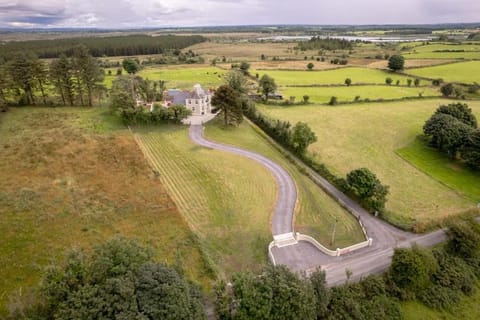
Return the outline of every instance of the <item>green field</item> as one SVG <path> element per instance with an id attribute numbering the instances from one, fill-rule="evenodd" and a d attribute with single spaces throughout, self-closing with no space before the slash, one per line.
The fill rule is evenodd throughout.
<path id="1" fill-rule="evenodd" d="M 412 143 L 421 132 L 423 124 L 440 104 L 447 103 L 443 100 L 422 100 L 411 102 L 401 102 L 378 104 L 366 104 L 335 107 L 309 106 L 293 107 L 280 107 L 259 105 L 259 109 L 268 115 L 278 119 L 285 119 L 291 122 L 306 121 L 317 134 L 319 140 L 308 148 L 318 155 L 319 159 L 337 174 L 343 176 L 354 168 L 364 167 L 371 169 L 383 183 L 390 186 L 390 192 L 387 204 L 388 218 L 397 223 L 416 227 L 422 229 L 424 225 L 439 223 L 443 218 L 460 213 L 475 206 L 475 202 L 433 179 L 397 155 L 395 151 Z M 478 117 L 480 113 L 480 102 L 471 102 L 470 105 Z"/>
<path id="2" fill-rule="evenodd" d="M 268 74 L 269 76 L 273 77 L 276 83 L 281 86 L 296 85 L 311 85 L 344 84 L 346 78 L 350 78 L 352 80 L 352 84 L 385 84 L 385 79 L 388 77 L 392 78 L 394 84 L 398 80 L 400 80 L 401 84 L 406 84 L 407 76 L 396 74 L 391 72 L 373 69 L 356 67 L 344 67 L 339 69 L 320 71 L 288 71 L 266 70 L 253 70 L 249 73 L 253 74 L 258 73 L 260 77 L 264 74 Z"/>
<path id="3" fill-rule="evenodd" d="M 450 44 L 429 44 L 427 45 L 423 45 L 417 46 L 410 48 L 410 52 L 403 53 L 406 59 L 473 59 L 480 59 L 480 44 L 462 44 L 458 45 Z M 459 50 L 464 50 L 464 52 L 440 52 L 443 51 L 447 51 L 448 50 L 452 51 Z"/>
<path id="4" fill-rule="evenodd" d="M 195 238 L 160 182 L 152 177 L 151 170 L 141 154 L 132 136 L 116 118 L 105 114 L 105 108 L 62 108 L 22 107 L 12 108 L 0 117 L 0 212 L 0 319 L 6 314 L 10 295 L 14 293 L 28 294 L 31 288 L 36 288 L 45 267 L 62 259 L 66 251 L 72 247 L 80 247 L 88 249 L 116 236 L 134 238 L 154 248 L 156 260 L 185 267 L 186 274 L 208 290 L 212 277 L 207 273 Z"/>
<path id="5" fill-rule="evenodd" d="M 435 149 L 427 146 L 425 142 L 417 138 L 407 146 L 398 150 L 397 153 L 402 157 L 414 165 L 422 171 L 440 181 L 453 189 L 457 190 L 466 196 L 477 202 L 480 202 L 480 172 L 472 171 L 452 160 L 442 153 Z"/>
<path id="6" fill-rule="evenodd" d="M 395 99 L 407 97 L 419 97 L 420 93 L 423 97 L 432 96 L 440 96 L 438 89 L 427 87 L 418 87 L 420 88 L 401 86 L 382 86 L 384 85 L 370 86 L 352 86 L 348 87 L 344 86 L 338 87 L 287 87 L 281 88 L 280 93 L 282 93 L 285 99 L 287 99 L 291 96 L 296 96 L 296 101 L 300 101 L 303 99 L 303 95 L 308 95 L 310 98 L 309 102 L 322 103 L 327 103 L 330 99 L 333 96 L 337 97 L 338 101 L 342 102 L 346 101 L 351 102 L 358 96 L 363 100 L 367 98 L 371 100 L 375 99 Z"/>
<path id="7" fill-rule="evenodd" d="M 480 290 L 477 289 L 476 293 L 469 297 L 465 297 L 450 310 L 446 310 L 442 311 L 429 308 L 417 301 L 413 301 L 402 303 L 402 307 L 403 315 L 405 320 L 415 320 L 419 319 L 424 320 L 436 320 L 440 319 L 445 320 L 455 320 L 459 319 L 466 320 L 476 320 L 480 318 Z"/>
<path id="8" fill-rule="evenodd" d="M 239 156 L 197 146 L 191 143 L 188 137 L 188 127 L 163 127 L 161 128 L 136 130 L 153 164 L 160 174 L 160 178 L 191 227 L 200 238 L 210 256 L 221 272 L 230 273 L 242 270 L 257 270 L 267 262 L 266 249 L 272 238 L 270 227 L 270 220 L 276 197 L 276 188 L 273 176 L 261 165 Z M 340 221 L 337 227 L 337 241 L 332 247 L 343 247 L 363 240 L 363 235 L 355 219 L 332 200 L 307 178 L 299 173 L 283 159 L 281 155 L 251 128 L 246 123 L 237 128 L 224 130 L 216 122 L 207 127 L 207 134 L 210 139 L 241 145 L 270 156 L 285 165 L 292 171 L 298 185 L 300 199 L 295 223 L 298 231 L 308 233 L 327 245 L 335 218 Z"/>
<path id="9" fill-rule="evenodd" d="M 464 50 L 465 52 L 478 51 L 480 52 L 480 44 L 458 44 L 460 45 L 454 44 L 430 44 L 426 45 L 423 45 L 414 47 L 412 50 L 416 52 L 429 52 L 440 51 L 451 50 L 449 51 L 456 50 Z"/>
<path id="10" fill-rule="evenodd" d="M 480 61 L 469 61 L 471 62 L 454 63 L 450 64 L 416 69 L 408 70 L 409 74 L 430 78 L 441 78 L 445 81 L 450 82 L 471 83 L 475 82 L 480 83 Z"/>
<path id="11" fill-rule="evenodd" d="M 175 66 L 174 68 L 154 67 L 147 67 L 137 74 L 145 79 L 156 80 L 165 80 L 167 88 L 175 88 L 191 90 L 196 83 L 201 84 L 203 88 L 215 87 L 221 84 L 223 80 L 223 74 L 226 72 L 221 69 L 215 67 L 205 66 L 207 67 L 187 66 Z"/>

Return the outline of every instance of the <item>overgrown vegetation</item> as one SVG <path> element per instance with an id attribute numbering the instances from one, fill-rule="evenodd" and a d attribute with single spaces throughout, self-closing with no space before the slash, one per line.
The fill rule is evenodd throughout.
<path id="1" fill-rule="evenodd" d="M 352 50 L 354 42 L 342 39 L 314 37 L 309 40 L 300 42 L 296 47 L 302 51 L 311 50 L 321 50 L 319 49 L 328 50 Z"/>

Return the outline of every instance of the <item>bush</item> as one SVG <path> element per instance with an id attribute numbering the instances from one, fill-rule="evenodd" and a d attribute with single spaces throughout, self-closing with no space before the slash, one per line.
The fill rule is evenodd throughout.
<path id="1" fill-rule="evenodd" d="M 333 96 L 330 98 L 329 104 L 328 102 L 329 105 L 333 106 L 338 104 L 337 97 Z"/>
<path id="2" fill-rule="evenodd" d="M 439 78 L 437 79 L 432 80 L 432 85 L 436 86 L 440 86 L 443 82 L 443 79 Z"/>
<path id="3" fill-rule="evenodd" d="M 387 85 L 391 85 L 393 81 L 393 79 L 389 77 L 388 76 L 385 80 L 385 82 Z"/>
<path id="4" fill-rule="evenodd" d="M 347 174 L 347 190 L 359 199 L 364 207 L 371 212 L 383 212 L 385 205 L 388 192 L 388 186 L 382 185 L 378 178 L 371 171 L 366 168 L 362 168 L 354 170 Z"/>

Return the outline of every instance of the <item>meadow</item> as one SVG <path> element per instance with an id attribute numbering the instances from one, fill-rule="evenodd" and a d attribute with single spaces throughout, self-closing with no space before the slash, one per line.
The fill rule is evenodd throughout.
<path id="1" fill-rule="evenodd" d="M 218 68 L 210 66 L 186 65 L 180 65 L 182 66 L 162 67 L 146 67 L 137 74 L 145 79 L 166 81 L 167 88 L 174 88 L 191 90 L 195 84 L 199 83 L 204 88 L 215 87 L 222 84 L 224 71 Z"/>
<path id="2" fill-rule="evenodd" d="M 350 78 L 352 80 L 352 84 L 384 84 L 387 77 L 392 78 L 394 84 L 399 79 L 401 84 L 406 84 L 407 76 L 386 71 L 367 68 L 351 67 L 343 67 L 334 70 L 316 71 L 315 70 L 309 71 L 258 70 L 251 70 L 251 74 L 258 73 L 260 78 L 263 74 L 266 74 L 273 78 L 277 84 L 281 86 L 298 85 L 329 85 L 327 84 L 343 85 L 346 78 Z"/>
<path id="3" fill-rule="evenodd" d="M 282 107 L 259 105 L 259 109 L 271 117 L 287 120 L 293 123 L 300 121 L 307 122 L 316 133 L 319 140 L 308 148 L 337 175 L 344 176 L 353 169 L 363 167 L 371 169 L 383 183 L 390 186 L 390 192 L 387 204 L 387 218 L 397 224 L 422 230 L 427 226 L 435 225 L 441 223 L 442 219 L 462 213 L 475 207 L 475 201 L 440 182 L 442 177 L 433 178 L 396 154 L 396 150 L 406 147 L 414 141 L 417 135 L 421 134 L 422 126 L 440 104 L 445 104 L 446 100 L 416 100 L 418 101 L 366 104 L 331 107 L 310 105 L 306 106 Z M 480 102 L 469 102 L 476 115 L 480 117 Z"/>
<path id="4" fill-rule="evenodd" d="M 276 198 L 276 185 L 273 177 L 264 167 L 243 157 L 197 146 L 191 143 L 188 137 L 188 128 L 175 126 L 153 128 L 140 128 L 134 129 L 143 147 L 154 168 L 158 170 L 160 179 L 179 208 L 188 224 L 199 238 L 209 257 L 220 273 L 229 275 L 233 272 L 243 270 L 258 270 L 267 263 L 266 249 L 271 239 L 270 220 Z M 310 180 L 285 160 L 283 156 L 246 123 L 237 128 L 225 129 L 216 121 L 206 127 L 207 137 L 217 141 L 242 146 L 266 155 L 281 163 L 293 174 L 299 190 L 298 212 L 295 216 L 296 230 L 312 235 L 327 246 L 334 248 L 346 246 L 363 240 L 363 235 L 356 220 L 330 198 Z M 335 218 L 339 219 L 336 241 L 331 247 L 329 241 Z"/>
<path id="5" fill-rule="evenodd" d="M 419 97 L 420 94 L 424 97 L 431 96 L 439 96 L 440 94 L 438 90 L 430 87 L 416 87 L 376 85 L 376 86 L 366 85 L 368 86 L 356 86 L 316 87 L 284 87 L 280 89 L 280 94 L 281 92 L 286 100 L 291 96 L 296 97 L 296 101 L 300 101 L 303 99 L 303 95 L 309 95 L 309 102 L 320 103 L 328 103 L 333 95 L 337 98 L 339 102 L 350 102 L 354 101 L 356 97 L 363 100 L 366 99 L 374 100 L 381 99 L 397 99 L 407 97 Z"/>
<path id="6" fill-rule="evenodd" d="M 480 61 L 470 61 L 468 62 L 455 63 L 437 66 L 408 70 L 407 73 L 411 74 L 415 76 L 419 76 L 429 78 L 441 78 L 445 81 L 450 82 L 455 82 L 472 84 L 475 82 L 480 83 Z"/>
<path id="7" fill-rule="evenodd" d="M 186 274 L 207 289 L 213 277 L 204 259 L 196 238 L 183 219 L 161 182 L 153 176 L 151 170 L 141 154 L 132 136 L 116 118 L 105 113 L 105 109 L 24 107 L 11 109 L 0 118 L 0 170 L 2 178 L 0 184 L 0 319 L 7 312 L 8 302 L 12 294 L 27 294 L 32 287 L 36 287 L 45 267 L 51 263 L 60 261 L 68 248 L 75 247 L 89 248 L 115 236 L 134 238 L 154 248 L 156 259 L 185 269 Z"/>

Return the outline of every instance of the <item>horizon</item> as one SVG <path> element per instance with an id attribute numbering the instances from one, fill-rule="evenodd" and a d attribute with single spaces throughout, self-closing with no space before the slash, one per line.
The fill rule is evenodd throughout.
<path id="1" fill-rule="evenodd" d="M 404 25 L 421 25 L 479 23 L 480 2 L 470 0 L 460 0 L 454 3 L 448 0 L 406 0 L 400 3 L 395 2 L 393 9 L 388 0 L 367 0 L 360 2 L 353 0 L 339 0 L 334 3 L 311 0 L 286 0 L 280 1 L 264 0 L 202 0 L 194 6 L 187 0 L 147 0 L 137 3 L 132 0 L 105 0 L 101 1 L 85 0 L 45 0 L 40 3 L 34 0 L 0 0 L 0 29 L 44 29 L 65 28 L 86 29 L 84 28 L 121 30 L 128 29 L 161 28 L 185 28 L 227 26 L 313 25 L 318 26 Z"/>

